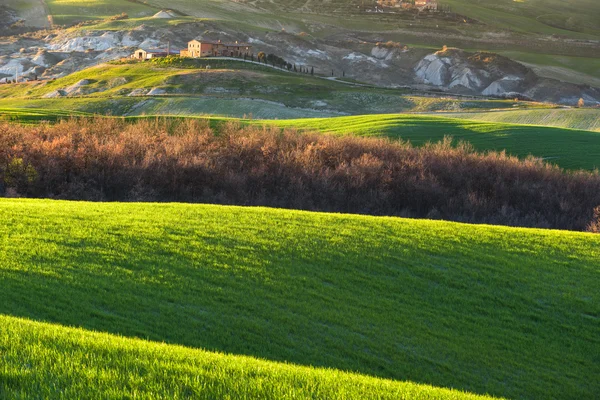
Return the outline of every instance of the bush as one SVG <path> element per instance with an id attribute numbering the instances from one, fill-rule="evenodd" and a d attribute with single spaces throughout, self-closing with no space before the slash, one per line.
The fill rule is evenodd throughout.
<path id="1" fill-rule="evenodd" d="M 131 124 L 118 119 L 100 118 L 65 121 L 53 125 L 23 126 L 0 121 L 0 187 L 15 188 L 19 194 L 34 197 L 113 201 L 175 201 L 268 206 L 323 211 L 435 218 L 459 221 L 537 227 L 597 231 L 600 200 L 600 175 L 584 171 L 568 173 L 534 158 L 522 161 L 502 153 L 477 154 L 465 143 L 454 145 L 450 139 L 416 149 L 406 143 L 374 138 L 340 137 L 267 127 L 245 126 L 229 123 L 220 126 L 217 133 L 205 121 L 185 119 L 145 119 Z"/>

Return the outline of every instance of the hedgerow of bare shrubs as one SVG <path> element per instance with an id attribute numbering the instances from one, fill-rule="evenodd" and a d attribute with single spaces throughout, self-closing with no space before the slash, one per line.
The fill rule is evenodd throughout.
<path id="1" fill-rule="evenodd" d="M 470 222 L 578 230 L 598 231 L 600 214 L 597 208 L 600 204 L 600 175 L 584 171 L 568 173 L 533 158 L 521 161 L 502 153 L 476 154 L 468 144 L 453 145 L 450 139 L 415 149 L 407 143 L 372 138 L 338 137 L 265 127 L 240 126 L 231 122 L 219 127 L 216 132 L 203 120 L 146 120 L 130 123 L 115 119 L 100 118 L 89 120 L 70 120 L 51 125 L 24 126 L 0 122 L 0 195 L 12 195 L 100 201 L 172 201 L 269 206 L 324 211 L 434 218 Z"/>

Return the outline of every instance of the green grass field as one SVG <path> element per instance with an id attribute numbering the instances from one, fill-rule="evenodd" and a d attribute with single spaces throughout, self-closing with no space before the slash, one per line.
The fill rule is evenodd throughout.
<path id="1" fill-rule="evenodd" d="M 308 366 L 334 368 L 379 377 L 513 398 L 591 398 L 598 393 L 600 318 L 600 236 L 581 233 L 471 225 L 433 221 L 302 212 L 270 209 L 176 204 L 112 204 L 1 199 L 0 210 L 0 314 L 198 348 Z M 128 390 L 134 391 L 146 381 L 151 391 L 202 384 L 185 378 L 209 367 L 198 358 L 222 357 L 159 345 L 128 341 L 5 318 L 1 336 L 2 372 L 18 393 L 45 393 L 80 375 L 84 389 L 104 388 L 114 375 L 115 391 L 131 376 Z M 257 375 L 230 358 L 234 371 L 247 371 L 250 381 L 238 383 L 232 390 L 253 390 Z M 276 377 L 259 380 L 277 398 Z M 338 385 L 330 389 L 340 397 L 358 392 Z M 330 390 L 328 384 L 315 383 L 316 389 Z M 54 339 L 40 342 L 38 336 Z"/>
<path id="2" fill-rule="evenodd" d="M 387 115 L 369 115 L 331 118 L 266 121 L 254 121 L 253 123 L 279 126 L 337 134 L 352 134 L 364 136 L 385 136 L 390 138 L 407 140 L 416 145 L 443 140 L 444 136 L 451 136 L 455 139 L 469 142 L 479 151 L 503 151 L 524 158 L 531 154 L 567 169 L 600 169 L 600 132 L 538 126 L 476 121 L 438 116 L 411 114 L 389 114 Z M 484 115 L 510 115 L 516 111 L 488 113 Z M 462 118 L 470 118 L 473 114 L 465 113 Z"/>
<path id="3" fill-rule="evenodd" d="M 449 117 L 490 122 L 495 122 L 517 124 L 533 125 L 585 130 L 596 132 L 600 132 L 600 109 L 569 109 L 555 108 L 553 109 L 544 109 L 512 110 L 509 112 L 488 112 L 484 111 L 480 112 L 452 113 L 445 114 Z"/>
<path id="4" fill-rule="evenodd" d="M 99 333 L 5 316 L 0 316 L 0 379 L 0 398 L 114 398 L 173 399 L 193 398 L 220 399 L 339 399 L 398 399 L 481 400 L 490 398 L 426 385 L 380 379 L 336 370 L 305 367 L 256 359 L 251 357 L 229 355 Z"/>

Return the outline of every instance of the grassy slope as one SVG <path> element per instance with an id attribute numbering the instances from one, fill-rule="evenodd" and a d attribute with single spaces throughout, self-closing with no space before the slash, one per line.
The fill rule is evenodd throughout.
<path id="1" fill-rule="evenodd" d="M 567 3 L 560 0 L 537 0 L 525 2 L 514 2 L 510 0 L 480 0 L 476 2 L 472 0 L 447 0 L 442 3 L 451 6 L 454 11 L 489 24 L 494 27 L 522 32 L 565 35 L 573 37 L 590 37 L 585 34 L 595 35 L 600 34 L 596 21 L 600 14 L 600 6 L 592 0 L 574 0 Z M 270 14 L 274 14 L 283 19 L 309 19 L 321 22 L 327 22 L 340 26 L 355 26 L 360 23 L 360 17 L 356 16 L 356 8 L 362 1 L 334 0 L 313 4 L 300 0 L 271 0 L 255 1 L 250 3 L 259 6 L 255 8 L 221 0 L 150 0 L 151 4 L 163 7 L 172 7 L 189 13 L 226 19 L 258 20 Z M 386 19 L 381 16 L 371 19 L 368 14 L 361 17 L 371 20 L 372 24 L 366 29 L 375 29 L 386 26 Z M 582 32 L 564 30 L 566 19 L 570 17 L 574 18 Z M 303 15 L 300 9 L 303 7 L 313 12 Z M 329 14 L 331 18 L 323 18 L 323 14 Z"/>
<path id="2" fill-rule="evenodd" d="M 24 20 L 26 26 L 29 26 L 41 28 L 46 28 L 50 26 L 46 12 L 43 6 L 43 3 L 38 0 L 3 0 L 1 4 L 10 8 L 16 11 L 18 17 Z"/>
<path id="3" fill-rule="evenodd" d="M 568 2 L 561 0 L 542 0 L 524 1 L 502 0 L 443 0 L 445 4 L 449 5 L 457 12 L 496 27 L 521 32 L 564 35 L 574 37 L 586 38 L 586 35 L 564 29 L 566 21 L 569 17 L 574 18 L 574 25 L 580 32 L 595 35 L 600 34 L 600 30 L 596 22 L 600 16 L 600 6 L 595 0 L 577 0 Z"/>
<path id="4" fill-rule="evenodd" d="M 600 133 L 596 132 L 542 126 L 522 125 L 493 122 L 472 121 L 468 119 L 448 118 L 438 116 L 401 114 L 392 115 L 368 115 L 333 118 L 270 121 L 257 121 L 258 124 L 274 124 L 278 126 L 319 131 L 338 134 L 354 134 L 366 136 L 383 136 L 408 140 L 417 146 L 430 141 L 438 141 L 450 134 L 454 139 L 468 141 L 479 151 L 491 150 L 498 151 L 506 150 L 510 154 L 522 157 L 530 155 L 547 159 L 547 161 L 568 169 L 591 169 L 600 168 Z M 507 115 L 508 120 L 514 111 L 492 113 L 483 113 L 483 115 Z M 467 113 L 462 116 L 468 118 L 479 113 Z"/>
<path id="5" fill-rule="evenodd" d="M 0 398 L 24 397 L 35 398 L 124 398 L 165 399 L 193 398 L 314 399 L 363 399 L 367 398 L 390 399 L 406 398 L 415 399 L 464 400 L 489 398 L 424 385 L 380 379 L 328 369 L 319 369 L 259 360 L 249 357 L 228 355 L 98 333 L 4 316 L 0 316 L 0 379 Z"/>
<path id="6" fill-rule="evenodd" d="M 589 398 L 598 393 L 600 318 L 599 275 L 600 237 L 591 234 L 467 225 L 433 221 L 312 213 L 256 208 L 166 204 L 108 204 L 17 200 L 0 200 L 0 313 L 196 347 L 307 365 L 331 367 L 379 376 L 518 398 Z"/>
<path id="7" fill-rule="evenodd" d="M 0 105 L 4 108 L 30 107 L 60 109 L 102 113 L 109 111 L 112 115 L 169 114 L 191 115 L 198 114 L 223 115 L 241 117 L 252 113 L 257 118 L 292 118 L 364 113 L 378 113 L 410 111 L 467 110 L 506 108 L 517 106 L 513 101 L 497 100 L 468 100 L 424 97 L 408 95 L 405 90 L 394 90 L 355 86 L 298 73 L 290 73 L 254 64 L 228 60 L 175 60 L 171 64 L 149 63 L 106 65 L 89 68 L 49 82 L 20 85 L 0 85 Z M 82 87 L 84 96 L 89 99 L 90 105 L 80 99 L 65 99 L 37 100 L 57 90 L 67 90 L 82 80 L 89 80 L 88 84 Z M 143 94 L 154 88 L 165 90 L 167 96 L 155 97 L 146 102 L 128 96 L 133 90 L 144 89 Z M 234 100 L 243 104 L 219 107 L 219 100 Z M 529 103 L 518 103 L 520 107 L 537 107 L 540 105 Z M 267 100 L 268 104 L 257 102 L 249 104 L 250 99 Z M 133 109 L 127 104 L 140 103 Z M 77 98 L 83 93 L 73 93 Z M 99 99 L 111 99 L 104 102 Z M 211 69 L 204 69 L 209 64 Z M 104 103 L 104 110 L 99 103 Z M 269 112 L 269 108 L 277 109 Z"/>
<path id="8" fill-rule="evenodd" d="M 83 21 L 90 20 L 99 20 L 119 14 L 126 13 L 133 18 L 145 17 L 155 14 L 158 10 L 152 7 L 136 2 L 121 0 L 96 0 L 92 1 L 86 0 L 45 0 L 51 15 L 55 24 L 62 25 L 69 25 Z"/>
<path id="9" fill-rule="evenodd" d="M 573 57 L 544 54 L 539 54 L 515 51 L 502 51 L 502 55 L 532 66 L 538 75 L 559 80 L 598 87 L 600 87 L 600 58 Z"/>
<path id="10" fill-rule="evenodd" d="M 493 122 L 522 124 L 539 125 L 586 130 L 596 132 L 600 132 L 600 109 L 557 109 L 544 109 L 516 110 L 508 112 L 487 112 L 449 113 L 448 116 L 474 120 Z"/>

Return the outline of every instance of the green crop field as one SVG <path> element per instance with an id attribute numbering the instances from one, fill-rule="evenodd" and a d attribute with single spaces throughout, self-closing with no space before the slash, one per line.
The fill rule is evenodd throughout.
<path id="1" fill-rule="evenodd" d="M 449 117 L 491 122 L 547 126 L 576 129 L 600 132 L 600 109 L 569 109 L 556 108 L 552 109 L 511 110 L 510 112 L 488 112 L 484 111 L 480 112 L 452 113 L 445 114 Z"/>
<path id="2" fill-rule="evenodd" d="M 361 397 L 361 389 L 376 397 L 414 389 L 409 398 L 430 398 L 427 389 L 352 376 L 330 371 L 304 369 L 171 347 L 178 345 L 307 366 L 331 368 L 379 377 L 512 398 L 592 398 L 600 391 L 598 353 L 600 346 L 600 236 L 582 233 L 473 225 L 433 221 L 303 212 L 271 209 L 199 205 L 60 202 L 45 200 L 0 199 L 0 314 L 167 343 L 163 345 L 133 341 L 3 317 L 0 332 L 0 377 L 21 397 L 60 397 L 54 388 L 92 393 L 96 385 L 116 397 L 124 389 L 130 396 L 207 387 L 221 394 L 231 381 L 233 394 L 263 390 L 273 398 L 290 389 L 284 382 L 294 382 L 299 397 L 307 393 L 331 393 L 339 398 Z M 229 381 L 220 382 L 224 369 L 231 372 Z M 442 392 L 438 398 L 462 398 Z"/>
<path id="3" fill-rule="evenodd" d="M 483 400 L 492 398 L 425 385 L 381 379 L 329 369 L 320 369 L 267 361 L 249 357 L 229 355 L 99 333 L 0 315 L 0 347 L 3 351 L 0 357 L 0 398 L 141 398 L 146 399 L 221 398 L 242 399 L 364 399 L 368 398 L 395 399 Z"/>
<path id="4" fill-rule="evenodd" d="M 524 158 L 531 154 L 567 169 L 600 169 L 600 132 L 529 125 L 474 121 L 465 119 L 413 114 L 387 114 L 385 115 L 370 115 L 330 118 L 266 121 L 253 121 L 253 123 L 308 130 L 315 130 L 327 133 L 342 134 L 354 134 L 364 136 L 382 136 L 407 140 L 416 145 L 443 140 L 444 136 L 451 136 L 455 139 L 469 142 L 479 151 L 503 151 Z M 484 115 L 509 115 L 516 111 L 488 113 Z M 467 112 L 463 117 L 470 118 L 472 114 Z"/>

